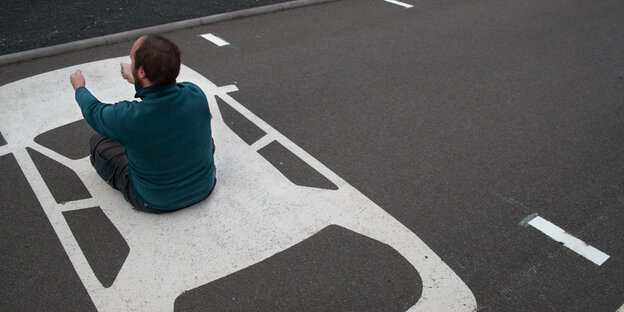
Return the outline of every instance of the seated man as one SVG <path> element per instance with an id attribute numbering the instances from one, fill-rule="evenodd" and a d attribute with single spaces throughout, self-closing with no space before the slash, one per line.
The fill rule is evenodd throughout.
<path id="1" fill-rule="evenodd" d="M 198 86 L 188 82 L 176 83 L 181 64 L 179 48 L 172 42 L 160 36 L 149 35 L 138 38 L 129 53 L 133 64 L 121 63 L 122 78 L 135 85 L 136 95 L 141 101 L 122 101 L 111 105 L 99 102 L 85 87 L 85 80 L 79 70 L 69 77 L 75 92 L 75 97 L 87 122 L 97 133 L 91 139 L 91 162 L 100 176 L 113 187 L 122 192 L 124 198 L 138 210 L 155 213 L 174 211 L 194 204 L 208 197 L 216 184 L 211 127 L 211 116 L 205 94 Z"/>

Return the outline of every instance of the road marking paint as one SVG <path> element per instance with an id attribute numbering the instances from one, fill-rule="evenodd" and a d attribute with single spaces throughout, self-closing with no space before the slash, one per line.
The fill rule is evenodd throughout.
<path id="1" fill-rule="evenodd" d="M 529 224 L 528 223 L 536 217 L 539 215 L 536 213 L 534 213 L 521 220 L 519 223 L 520 226 L 525 227 Z"/>
<path id="2" fill-rule="evenodd" d="M 234 85 L 218 86 L 202 75 L 182 64 L 178 81 L 192 81 L 205 92 L 213 118 L 211 124 L 214 137 L 218 138 L 215 162 L 218 169 L 219 185 L 207 200 L 167 218 L 142 213 L 130 208 L 121 195 L 98 176 L 87 157 L 73 161 L 34 142 L 34 137 L 83 118 L 78 106 L 72 103 L 75 95 L 65 89 L 66 78 L 77 69 L 75 65 L 0 86 L 0 126 L 8 145 L 0 150 L 13 153 L 54 229 L 76 271 L 98 311 L 140 310 L 157 312 L 174 310 L 175 299 L 183 292 L 210 283 L 270 257 L 291 247 L 330 225 L 338 225 L 391 246 L 411 263 L 422 279 L 422 291 L 418 300 L 408 311 L 474 311 L 477 307 L 476 299 L 466 284 L 415 234 L 335 173 L 237 101 L 230 93 L 239 89 Z M 127 242 L 130 251 L 112 286 L 107 288 L 100 283 L 67 223 L 63 211 L 98 206 Z M 60 204 L 56 202 L 25 147 L 33 149 L 74 171 L 94 198 Z M 298 186 L 291 182 L 256 151 L 274 140 L 337 186 L 337 191 Z M 119 94 L 134 94 L 133 86 L 118 77 L 118 71 L 110 70 L 117 67 L 120 61 L 129 62 L 128 56 L 79 65 L 95 93 L 104 103 L 119 100 Z M 267 134 L 250 146 L 227 126 L 221 115 L 217 98 L 238 112 Z M 30 105 L 1 105 L 19 97 Z M 167 234 L 166 241 L 159 235 L 144 235 L 157 232 Z"/>
<path id="3" fill-rule="evenodd" d="M 412 5 L 398 1 L 394 0 L 385 0 L 386 2 L 401 6 L 405 7 L 406 8 L 411 8 L 414 6 Z"/>
<path id="4" fill-rule="evenodd" d="M 56 209 L 63 212 L 77 210 L 94 207 L 99 206 L 99 202 L 94 198 L 86 198 L 88 199 L 84 199 L 72 201 L 61 203 L 56 205 L 55 209 Z"/>
<path id="5" fill-rule="evenodd" d="M 8 145 L 4 145 L 6 146 L 0 146 L 0 156 L 3 156 L 7 154 L 11 153 L 11 151 Z"/>
<path id="6" fill-rule="evenodd" d="M 274 136 L 267 134 L 251 145 L 251 147 L 252 149 L 257 151 L 261 149 L 266 146 L 272 142 L 276 139 Z"/>
<path id="7" fill-rule="evenodd" d="M 600 266 L 610 258 L 610 256 L 578 239 L 557 226 L 541 217 L 534 214 L 532 219 L 527 222 L 526 224 L 530 225 L 539 230 L 556 241 L 564 244 L 565 246 L 599 266 Z"/>
<path id="8" fill-rule="evenodd" d="M 624 312 L 624 304 L 616 311 L 617 312 Z"/>
<path id="9" fill-rule="evenodd" d="M 205 34 L 201 35 L 201 37 L 211 42 L 220 47 L 228 45 L 230 45 L 230 43 L 221 38 L 216 36 L 211 33 L 207 33 L 209 34 Z"/>

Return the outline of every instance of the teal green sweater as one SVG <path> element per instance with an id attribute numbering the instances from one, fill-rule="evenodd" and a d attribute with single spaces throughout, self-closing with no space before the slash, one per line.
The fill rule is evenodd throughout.
<path id="1" fill-rule="evenodd" d="M 141 89 L 137 88 L 135 96 L 143 101 L 123 101 L 113 104 L 103 104 L 84 87 L 78 88 L 74 94 L 87 123 L 98 133 L 120 143 L 126 151 L 131 186 L 137 196 L 151 207 L 162 210 L 175 210 L 197 203 L 209 195 L 215 184 L 215 170 L 213 157 L 211 127 L 211 117 L 205 94 L 199 87 L 191 83 L 185 82 L 159 85 Z"/>

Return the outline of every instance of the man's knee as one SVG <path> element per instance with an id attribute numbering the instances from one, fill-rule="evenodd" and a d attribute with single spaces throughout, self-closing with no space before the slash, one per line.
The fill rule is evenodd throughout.
<path id="1" fill-rule="evenodd" d="M 90 154 L 93 156 L 98 145 L 100 143 L 107 138 L 103 136 L 98 133 L 95 133 L 90 139 Z"/>

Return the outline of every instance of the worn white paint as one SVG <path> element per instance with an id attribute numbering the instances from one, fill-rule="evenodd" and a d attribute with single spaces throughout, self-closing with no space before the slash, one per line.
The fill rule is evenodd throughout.
<path id="1" fill-rule="evenodd" d="M 88 157 L 78 160 L 68 159 L 35 143 L 32 139 L 39 134 L 82 118 L 69 82 L 69 74 L 80 68 L 93 95 L 105 102 L 113 102 L 133 96 L 134 88 L 119 77 L 119 62 L 129 62 L 126 56 L 66 68 L 28 78 L 0 87 L 0 129 L 9 145 L 0 151 L 14 154 L 60 239 L 76 270 L 99 311 L 172 311 L 175 298 L 183 292 L 231 274 L 261 261 L 302 241 L 329 225 L 336 224 L 387 244 L 396 250 L 411 263 L 421 276 L 423 285 L 421 298 L 409 311 L 471 311 L 476 309 L 476 301 L 470 289 L 433 251 L 412 232 L 349 184 L 235 100 L 229 93 L 238 90 L 235 86 L 217 86 L 201 75 L 184 66 L 178 80 L 195 82 L 206 93 L 213 116 L 212 125 L 217 148 L 215 158 L 218 174 L 218 186 L 208 199 L 192 207 L 167 215 L 153 215 L 133 210 L 123 199 L 122 195 L 103 182 L 91 167 Z M 91 207 L 98 204 L 129 244 L 130 252 L 113 285 L 106 289 L 100 284 L 86 260 L 62 215 L 63 211 Z M 26 152 L 25 147 L 30 147 L 58 161 L 76 172 L 95 198 L 60 205 L 56 203 Z M 338 186 L 339 190 L 325 190 L 294 185 L 255 151 L 275 139 Z M 253 146 L 248 145 L 224 124 L 216 102 L 218 96 L 268 134 Z"/>
<path id="2" fill-rule="evenodd" d="M 401 6 L 407 8 L 412 8 L 413 6 L 413 5 L 398 1 L 394 0 L 385 0 L 386 2 Z"/>
<path id="3" fill-rule="evenodd" d="M 579 239 L 564 231 L 564 230 L 545 219 L 539 216 L 537 216 L 529 221 L 528 224 L 539 230 L 556 241 L 564 244 L 565 246 L 599 266 L 609 259 L 609 256 L 603 252 L 587 244 Z"/>
<path id="4" fill-rule="evenodd" d="M 211 42 L 220 47 L 229 45 L 230 43 L 219 37 L 211 33 L 207 33 L 209 34 L 205 34 L 201 35 L 201 37 Z"/>

